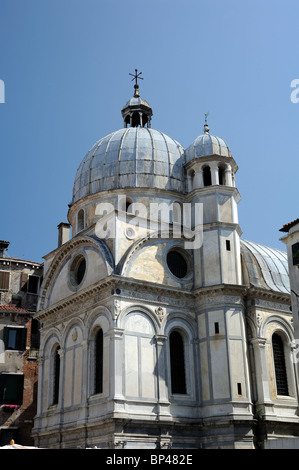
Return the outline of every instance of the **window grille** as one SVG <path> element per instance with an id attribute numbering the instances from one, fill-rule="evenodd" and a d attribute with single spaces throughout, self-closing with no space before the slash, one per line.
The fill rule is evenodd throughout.
<path id="1" fill-rule="evenodd" d="M 102 393 L 103 391 L 103 332 L 101 328 L 96 335 L 95 346 L 95 393 Z"/>
<path id="2" fill-rule="evenodd" d="M 184 343 L 183 339 L 181 335 L 178 331 L 173 331 L 170 335 L 170 350 L 171 372 L 171 388 L 173 394 L 186 394 L 185 361 L 184 347 Z"/>
<path id="3" fill-rule="evenodd" d="M 53 370 L 54 374 L 53 387 L 53 405 L 58 404 L 59 394 L 59 386 L 60 366 L 60 362 L 59 347 L 58 345 L 54 353 L 54 365 Z"/>
<path id="4" fill-rule="evenodd" d="M 172 273 L 172 274 L 178 278 L 184 278 L 187 274 L 188 270 L 188 266 L 186 261 L 184 257 L 179 252 L 175 251 L 169 251 L 167 255 L 167 263 L 168 267 Z"/>
<path id="5" fill-rule="evenodd" d="M 277 395 L 288 395 L 288 386 L 286 368 L 285 362 L 284 347 L 283 342 L 281 338 L 278 334 L 273 334 L 272 341 L 273 352 L 274 360 L 275 373 L 276 381 Z"/>

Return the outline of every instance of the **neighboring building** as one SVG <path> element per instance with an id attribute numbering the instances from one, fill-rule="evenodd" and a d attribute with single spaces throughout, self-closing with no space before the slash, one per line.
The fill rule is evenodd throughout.
<path id="1" fill-rule="evenodd" d="M 41 338 L 37 413 L 33 433 L 36 446 L 56 448 L 96 447 L 103 448 L 257 448 L 278 439 L 299 435 L 298 400 L 298 378 L 294 360 L 294 333 L 287 259 L 285 252 L 241 239 L 241 230 L 238 223 L 238 205 L 240 195 L 235 183 L 237 164 L 224 140 L 211 134 L 206 123 L 203 133 L 186 149 L 164 133 L 151 128 L 152 108 L 140 97 L 137 82 L 134 96 L 122 109 L 124 127 L 99 140 L 86 155 L 77 171 L 68 217 L 69 223 L 59 225 L 59 246 L 44 257 L 44 275 L 36 318 L 41 324 Z"/>
<path id="2" fill-rule="evenodd" d="M 293 322 L 294 334 L 296 345 L 296 353 L 295 361 L 298 366 L 299 360 L 299 349 L 298 351 L 299 343 L 299 218 L 293 221 L 284 225 L 280 230 L 282 232 L 288 234 L 281 238 L 281 241 L 286 244 L 287 250 L 289 274 L 290 282 L 291 300 L 293 316 Z M 299 371 L 298 376 L 299 378 Z"/>
<path id="3" fill-rule="evenodd" d="M 43 269 L 40 263 L 13 258 L 4 256 L 10 242 L 0 241 L 0 446 L 6 445 L 13 439 L 20 444 L 27 445 L 33 445 L 31 432 L 36 411 L 36 399 L 38 372 L 39 327 L 37 320 L 33 320 L 33 314 L 36 310 L 40 283 Z"/>

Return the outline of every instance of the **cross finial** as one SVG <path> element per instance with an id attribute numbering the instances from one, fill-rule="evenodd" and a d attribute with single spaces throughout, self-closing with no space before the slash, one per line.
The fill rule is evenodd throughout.
<path id="1" fill-rule="evenodd" d="M 208 125 L 207 122 L 207 118 L 209 114 L 209 112 L 208 112 L 206 113 L 205 114 L 205 120 L 204 131 L 205 133 L 209 133 L 209 129 L 210 130 Z"/>
<path id="2" fill-rule="evenodd" d="M 139 86 L 137 80 L 140 79 L 144 80 L 143 79 L 140 75 L 143 73 L 141 72 L 138 73 L 138 69 L 135 69 L 135 74 L 133 74 L 129 73 L 129 75 L 133 76 L 133 79 L 131 81 L 135 80 L 135 86 L 134 84 L 135 91 L 134 96 L 136 97 L 140 96 L 139 91 Z"/>

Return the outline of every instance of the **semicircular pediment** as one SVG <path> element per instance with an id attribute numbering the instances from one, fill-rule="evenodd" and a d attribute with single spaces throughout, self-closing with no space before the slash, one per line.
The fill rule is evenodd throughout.
<path id="1" fill-rule="evenodd" d="M 111 253 L 104 241 L 95 239 L 87 236 L 82 236 L 71 240 L 67 243 L 63 245 L 52 261 L 46 273 L 41 289 L 38 310 L 42 310 L 71 295 L 103 279 L 111 274 L 114 270 L 114 261 Z"/>

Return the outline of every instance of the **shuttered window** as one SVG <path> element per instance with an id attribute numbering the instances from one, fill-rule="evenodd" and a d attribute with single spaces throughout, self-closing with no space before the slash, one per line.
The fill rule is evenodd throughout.
<path id="1" fill-rule="evenodd" d="M 9 272 L 1 271 L 0 272 L 0 290 L 8 290 L 9 288 L 9 282 L 10 274 Z"/>
<path id="2" fill-rule="evenodd" d="M 28 274 L 24 273 L 21 273 L 21 290 L 26 292 L 27 290 L 27 284 L 28 278 Z"/>
<path id="3" fill-rule="evenodd" d="M 23 351 L 26 348 L 27 330 L 26 328 L 22 328 L 4 327 L 3 334 L 3 342 L 4 340 L 5 349 L 15 350 L 19 350 Z"/>

